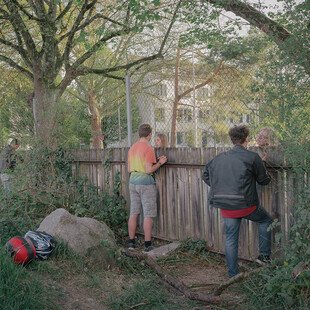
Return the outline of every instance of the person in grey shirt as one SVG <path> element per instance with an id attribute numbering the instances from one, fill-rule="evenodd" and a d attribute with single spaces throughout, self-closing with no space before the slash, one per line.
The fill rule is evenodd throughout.
<path id="1" fill-rule="evenodd" d="M 3 187 L 6 192 L 11 192 L 12 188 L 11 187 L 11 180 L 9 172 L 13 170 L 14 169 L 16 164 L 16 160 L 14 154 L 17 149 L 18 149 L 19 145 L 18 140 L 14 138 L 10 140 L 9 144 L 5 146 L 2 150 L 0 154 L 0 179 Z"/>

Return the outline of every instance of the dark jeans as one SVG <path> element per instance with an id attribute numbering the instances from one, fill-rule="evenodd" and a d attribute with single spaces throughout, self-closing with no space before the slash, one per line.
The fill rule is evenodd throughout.
<path id="1" fill-rule="evenodd" d="M 226 261 L 228 269 L 228 273 L 230 277 L 232 277 L 238 274 L 238 249 L 239 233 L 240 225 L 242 218 L 224 218 L 226 238 L 225 252 L 226 256 Z M 271 218 L 267 212 L 263 207 L 257 207 L 257 209 L 249 215 L 243 218 L 259 223 L 259 251 L 261 255 L 265 255 L 269 256 L 271 252 L 271 230 L 268 230 L 268 228 L 272 222 Z"/>

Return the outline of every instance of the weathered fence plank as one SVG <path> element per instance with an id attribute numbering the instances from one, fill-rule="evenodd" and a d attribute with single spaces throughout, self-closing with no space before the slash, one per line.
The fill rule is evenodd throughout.
<path id="1" fill-rule="evenodd" d="M 168 158 L 167 164 L 160 168 L 156 175 L 158 191 L 158 215 L 154 226 L 154 235 L 160 238 L 172 240 L 179 240 L 189 237 L 206 240 L 208 247 L 219 252 L 224 252 L 224 241 L 223 224 L 219 210 L 210 207 L 208 201 L 209 188 L 202 180 L 204 165 L 216 155 L 226 150 L 225 148 L 210 148 L 206 149 L 194 148 L 168 148 L 165 152 Z M 77 150 L 74 154 L 75 161 L 74 170 L 77 176 L 85 176 L 95 185 L 108 192 L 112 192 L 116 176 L 118 176 L 121 183 L 121 194 L 126 198 L 128 208 L 130 203 L 128 185 L 129 176 L 126 163 L 127 159 L 128 147 L 102 150 Z M 292 206 L 294 202 L 294 195 L 296 186 L 303 186 L 296 183 L 293 172 L 287 167 L 282 154 L 279 150 L 274 148 L 269 151 L 272 162 L 268 169 L 272 177 L 272 182 L 267 186 L 258 189 L 260 200 L 264 207 L 269 211 L 272 216 L 280 221 L 280 227 L 275 228 L 274 233 L 280 231 L 287 233 L 292 219 Z M 251 222 L 243 221 L 240 230 L 240 236 L 239 253 L 242 258 L 252 258 L 257 256 L 258 237 L 257 232 L 257 225 Z M 140 218 L 140 227 L 143 222 Z"/>

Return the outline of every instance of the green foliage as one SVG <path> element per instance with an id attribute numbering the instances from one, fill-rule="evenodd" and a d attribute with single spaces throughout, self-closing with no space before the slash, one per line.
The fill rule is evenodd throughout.
<path id="1" fill-rule="evenodd" d="M 187 251 L 192 254 L 200 254 L 206 252 L 206 242 L 205 240 L 195 239 L 188 238 L 188 239 L 182 241 L 182 243 L 180 247 L 179 246 L 179 250 L 186 251 Z"/>
<path id="2" fill-rule="evenodd" d="M 189 1 L 184 1 L 180 11 L 179 18 L 181 21 L 191 25 L 188 30 L 182 33 L 180 39 L 180 43 L 182 47 L 196 45 L 205 46 L 209 49 L 217 48 L 221 45 L 230 40 L 233 36 L 237 36 L 236 32 L 239 28 L 240 21 L 236 20 L 232 20 L 228 23 L 219 25 L 218 23 L 221 13 L 221 8 L 217 5 L 212 6 L 206 1 L 201 1 L 191 0 Z"/>
<path id="3" fill-rule="evenodd" d="M 105 135 L 106 139 L 105 138 L 106 143 L 109 143 L 122 140 L 126 138 L 128 130 L 127 127 L 127 115 L 125 101 L 120 107 L 119 105 L 119 110 L 115 110 L 112 114 L 104 116 L 102 120 L 102 128 Z M 138 128 L 141 123 L 141 118 L 139 114 L 139 110 L 137 105 L 134 100 L 132 103 L 132 108 L 131 112 L 132 118 L 132 129 L 134 133 Z"/>
<path id="4" fill-rule="evenodd" d="M 41 209 L 43 205 L 37 202 L 27 193 L 23 192 L 18 194 L 14 193 L 11 195 L 7 195 L 0 190 L 0 219 L 1 217 L 0 226 L 0 246 L 2 246 L 12 237 L 17 235 L 21 236 L 25 234 L 28 230 L 35 229 L 39 223 L 42 213 Z"/>
<path id="5" fill-rule="evenodd" d="M 0 251 L 0 308 L 3 309 L 54 309 L 58 309 L 53 301 L 52 290 L 44 286 L 44 283 L 41 283 L 34 273 L 29 272 L 27 268 L 15 265 L 12 260 L 2 247 Z"/>
<path id="6" fill-rule="evenodd" d="M 245 286 L 246 291 L 249 293 L 249 300 L 254 309 L 266 309 L 261 306 L 268 304 L 271 309 L 308 309 L 310 306 L 310 214 L 309 209 L 310 201 L 309 180 L 307 180 L 307 174 L 309 177 L 310 168 L 309 153 L 305 153 L 309 145 L 296 143 L 297 135 L 294 143 L 287 143 L 283 146 L 288 160 L 292 163 L 295 174 L 295 202 L 291 208 L 293 215 L 293 221 L 290 228 L 288 237 L 280 234 L 277 237 L 287 240 L 283 250 L 283 256 L 279 259 L 274 260 L 270 268 L 265 269 L 253 279 L 249 279 Z"/>
<path id="7" fill-rule="evenodd" d="M 63 98 L 61 104 L 58 109 L 57 126 L 57 138 L 59 145 L 62 145 L 65 149 L 72 148 L 78 148 L 82 145 L 88 147 L 91 139 L 91 117 L 88 111 L 87 103 L 78 100 L 71 96 L 66 93 Z"/>
<path id="8" fill-rule="evenodd" d="M 0 221 L 0 247 L 4 246 L 9 239 L 15 236 L 21 235 L 21 227 L 20 223 L 16 223 L 16 222 L 10 219 L 2 217 Z M 2 213 L 1 211 L 0 215 L 1 217 L 1 213 Z"/>
<path id="9" fill-rule="evenodd" d="M 1 66 L 0 68 L 2 75 L 0 86 L 0 92 L 2 95 L 0 98 L 0 145 L 3 145 L 7 143 L 7 139 L 13 134 L 17 137 L 26 136 L 33 133 L 33 120 L 31 108 L 28 103 L 32 91 L 30 84 L 23 75 L 16 73 L 16 71 Z"/>
<path id="10" fill-rule="evenodd" d="M 14 183 L 14 192 L 10 195 L 0 194 L 0 213 L 1 217 L 0 230 L 4 233 L 1 237 L 1 242 L 5 243 L 10 234 L 20 233 L 24 233 L 28 230 L 36 228 L 44 217 L 57 208 L 65 208 L 76 215 L 92 217 L 104 222 L 114 231 L 117 236 L 124 236 L 127 232 L 127 218 L 128 216 L 124 198 L 120 193 L 120 177 L 118 173 L 115 178 L 114 188 L 111 194 L 102 191 L 89 183 L 86 179 L 80 178 L 75 179 L 72 173 L 72 158 L 70 153 L 61 148 L 54 150 L 38 145 L 37 147 L 29 150 L 23 154 L 23 161 L 18 164 L 12 176 Z M 11 224 L 13 218 L 14 220 L 13 226 Z"/>
<path id="11" fill-rule="evenodd" d="M 72 203 L 70 209 L 73 213 L 79 216 L 86 216 L 96 218 L 97 220 L 105 222 L 114 232 L 117 236 L 122 237 L 127 234 L 127 226 L 128 212 L 125 206 L 126 202 L 124 198 L 120 193 L 120 175 L 116 174 L 112 193 L 101 192 L 98 188 L 92 185 L 85 179 L 79 179 L 76 183 L 76 189 L 74 201 Z"/>
<path id="12" fill-rule="evenodd" d="M 188 302 L 181 298 L 176 298 L 176 296 L 168 293 L 166 289 L 163 287 L 161 282 L 155 276 L 151 276 L 146 279 L 142 279 L 138 281 L 132 286 L 117 296 L 110 297 L 108 301 L 108 305 L 110 309 L 116 310 L 133 308 L 139 304 L 139 309 L 159 309 L 157 310 L 173 309 L 178 310 L 191 308 L 195 306 L 195 302 Z"/>
<path id="13" fill-rule="evenodd" d="M 14 185 L 16 198 L 22 201 L 20 205 L 24 207 L 29 216 L 39 219 L 46 216 L 46 213 L 56 208 L 65 206 L 69 204 L 73 194 L 72 183 L 72 177 L 71 168 L 72 160 L 69 154 L 64 149 L 60 148 L 53 150 L 37 143 L 34 147 L 23 153 L 23 161 L 18 164 L 13 175 Z"/>
<path id="14" fill-rule="evenodd" d="M 310 305 L 310 270 L 303 270 L 300 275 L 296 278 L 293 277 L 294 266 L 291 261 L 285 261 L 276 265 L 266 268 L 259 274 L 252 277 L 244 284 L 245 291 L 248 295 L 249 304 L 251 309 L 266 309 L 266 305 L 271 309 L 308 309 Z"/>

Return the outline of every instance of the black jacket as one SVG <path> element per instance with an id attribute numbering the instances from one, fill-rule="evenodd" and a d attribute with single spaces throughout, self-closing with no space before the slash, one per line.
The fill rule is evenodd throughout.
<path id="1" fill-rule="evenodd" d="M 256 188 L 256 182 L 261 185 L 267 185 L 270 181 L 270 176 L 269 176 L 262 160 L 257 153 L 250 151 L 239 145 L 235 145 L 234 148 L 217 156 L 206 165 L 203 174 L 203 179 L 211 188 L 209 196 L 210 204 L 214 207 L 231 210 L 247 208 L 247 207 L 257 205 L 259 204 L 257 191 Z"/>

